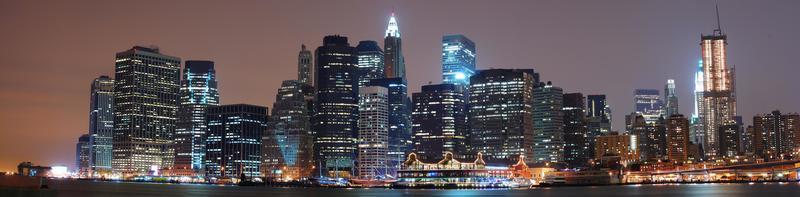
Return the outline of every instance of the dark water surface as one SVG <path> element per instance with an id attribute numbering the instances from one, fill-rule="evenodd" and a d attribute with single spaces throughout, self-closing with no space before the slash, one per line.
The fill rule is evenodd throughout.
<path id="1" fill-rule="evenodd" d="M 743 184 L 694 184 L 607 186 L 585 187 L 570 187 L 523 189 L 469 190 L 394 189 L 344 189 L 322 188 L 282 188 L 225 186 L 185 184 L 160 184 L 101 182 L 66 180 L 49 180 L 50 189 L 44 190 L 20 190 L 0 189 L 0 196 L 81 196 L 112 196 L 116 197 L 133 196 L 218 196 L 227 197 L 250 196 L 275 197 L 286 196 L 323 196 L 327 197 L 346 196 L 378 196 L 382 197 L 397 196 L 542 196 L 546 197 L 555 196 L 596 197 L 609 196 L 697 196 L 708 197 L 723 196 L 727 197 L 742 196 L 773 197 L 785 196 L 800 197 L 800 183 L 765 183 Z"/>

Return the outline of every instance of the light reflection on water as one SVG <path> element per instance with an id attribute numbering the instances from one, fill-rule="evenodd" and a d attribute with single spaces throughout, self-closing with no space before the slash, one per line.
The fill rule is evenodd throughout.
<path id="1" fill-rule="evenodd" d="M 393 189 L 373 188 L 367 189 L 357 188 L 343 189 L 321 188 L 288 188 L 246 187 L 192 184 L 156 184 L 74 181 L 61 181 L 50 182 L 50 189 L 39 196 L 201 196 L 220 196 L 227 197 L 250 196 L 280 197 L 285 196 L 322 196 L 326 197 L 349 196 L 385 197 L 402 196 L 561 196 L 595 197 L 614 196 L 723 196 L 727 197 L 736 196 L 753 196 L 770 197 L 791 196 L 796 197 L 800 196 L 800 183 L 795 184 L 779 183 L 751 184 L 747 183 L 739 184 L 673 184 L 573 187 L 540 188 L 528 189 L 464 189 L 448 190 L 426 189 Z"/>

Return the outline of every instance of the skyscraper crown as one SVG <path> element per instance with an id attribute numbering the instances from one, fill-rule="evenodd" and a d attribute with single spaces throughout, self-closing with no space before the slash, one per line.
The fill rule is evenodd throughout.
<path id="1" fill-rule="evenodd" d="M 400 33 L 399 28 L 393 12 L 389 19 L 389 23 L 386 32 L 386 37 L 392 36 L 393 37 L 400 37 Z"/>

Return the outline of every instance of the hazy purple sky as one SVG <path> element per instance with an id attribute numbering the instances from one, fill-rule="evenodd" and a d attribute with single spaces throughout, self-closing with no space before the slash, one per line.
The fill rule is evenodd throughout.
<path id="1" fill-rule="evenodd" d="M 623 128 L 623 115 L 633 111 L 632 94 L 635 88 L 662 88 L 669 77 L 676 80 L 682 113 L 690 113 L 692 106 L 692 79 L 699 57 L 699 33 L 709 33 L 716 27 L 713 0 L 664 1 L 359 1 L 235 1 L 231 3 L 187 1 L 24 1 L 0 1 L 0 148 L 0 170 L 11 170 L 21 160 L 46 165 L 74 165 L 75 146 L 78 136 L 88 130 L 89 84 L 98 75 L 114 75 L 114 54 L 136 45 L 158 45 L 165 54 L 191 59 L 206 59 L 215 61 L 223 104 L 246 103 L 270 106 L 281 81 L 295 78 L 297 52 L 302 43 L 314 48 L 320 45 L 323 36 L 333 34 L 349 36 L 351 45 L 366 39 L 382 41 L 389 14 L 394 10 L 397 14 L 403 40 L 410 90 L 418 91 L 421 84 L 441 82 L 441 36 L 445 34 L 465 34 L 477 44 L 477 68 L 534 68 L 547 80 L 569 92 L 608 95 L 613 111 L 615 129 Z M 754 114 L 777 109 L 792 112 L 800 111 L 800 92 L 796 82 L 800 69 L 796 59 L 800 54 L 800 22 L 800 1 L 723 1 L 719 4 L 723 30 L 729 37 L 729 62 L 737 67 L 737 87 L 739 112 L 749 125 Z"/>

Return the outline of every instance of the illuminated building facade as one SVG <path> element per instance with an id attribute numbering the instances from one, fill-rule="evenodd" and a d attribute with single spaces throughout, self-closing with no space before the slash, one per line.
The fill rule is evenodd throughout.
<path id="1" fill-rule="evenodd" d="M 569 93 L 563 95 L 563 104 L 562 111 L 564 115 L 563 121 L 564 123 L 564 160 L 570 168 L 587 167 L 593 154 L 590 141 L 591 134 L 588 131 L 587 119 L 583 94 L 579 93 Z"/>
<path id="2" fill-rule="evenodd" d="M 442 37 L 442 63 L 443 83 L 448 84 L 454 84 L 462 86 L 465 88 L 469 85 L 469 80 L 471 76 L 475 74 L 476 64 L 476 48 L 475 43 L 463 35 L 447 35 Z"/>
<path id="3" fill-rule="evenodd" d="M 721 134 L 720 127 L 727 124 L 732 124 L 736 115 L 736 103 L 734 83 L 734 73 L 727 63 L 727 36 L 723 34 L 721 29 L 717 28 L 712 35 L 701 35 L 701 52 L 703 72 L 703 90 L 702 105 L 700 113 L 701 120 L 705 134 L 704 151 L 706 157 L 722 156 L 720 149 Z"/>
<path id="4" fill-rule="evenodd" d="M 679 109 L 678 98 L 676 94 L 675 87 L 675 81 L 672 79 L 668 79 L 664 91 L 664 105 L 665 111 L 664 118 L 669 118 L 671 115 L 679 113 Z"/>
<path id="5" fill-rule="evenodd" d="M 470 137 L 468 144 L 472 148 L 471 152 L 482 153 L 486 162 L 490 164 L 506 165 L 514 163 L 519 156 L 534 157 L 531 148 L 533 144 L 533 90 L 536 84 L 539 84 L 539 74 L 532 69 L 490 69 L 480 71 L 470 78 L 468 113 Z"/>
<path id="6" fill-rule="evenodd" d="M 545 163 L 558 163 L 563 161 L 564 136 L 562 104 L 563 100 L 563 90 L 559 87 L 553 86 L 551 82 L 547 82 L 547 84 L 541 84 L 534 89 L 533 98 L 534 103 L 533 106 L 533 127 L 534 131 L 533 158 L 530 162 Z"/>
<path id="7" fill-rule="evenodd" d="M 137 175 L 151 175 L 162 169 L 168 169 L 172 167 L 174 159 L 174 134 L 176 130 L 177 111 L 180 97 L 180 58 L 160 54 L 158 48 L 149 48 L 136 46 L 128 50 L 116 54 L 116 63 L 114 92 L 114 121 L 112 166 L 115 173 L 119 173 L 125 177 Z"/>
<path id="8" fill-rule="evenodd" d="M 380 86 L 388 89 L 389 115 L 389 147 L 388 158 L 389 166 L 387 174 L 396 177 L 396 172 L 400 167 L 406 156 L 414 146 L 411 140 L 412 133 L 411 112 L 411 101 L 408 96 L 407 91 L 407 81 L 403 78 L 384 78 L 380 79 L 374 79 L 370 81 L 369 86 Z"/>
<path id="9" fill-rule="evenodd" d="M 668 160 L 678 163 L 682 163 L 688 161 L 689 155 L 689 137 L 689 120 L 681 114 L 672 114 L 667 121 L 667 131 L 666 135 L 667 141 L 667 148 L 666 146 L 667 156 Z"/>
<path id="10" fill-rule="evenodd" d="M 213 61 L 206 61 L 190 60 L 185 62 L 185 66 L 181 83 L 180 93 L 180 104 L 178 110 L 178 115 L 177 126 L 175 134 L 175 163 L 173 173 L 177 175 L 189 176 L 200 175 L 203 168 L 205 149 L 205 135 L 208 130 L 206 116 L 206 111 L 209 106 L 215 106 L 219 105 L 219 93 L 217 87 L 216 75 Z"/>
<path id="11" fill-rule="evenodd" d="M 317 171 L 321 176 L 338 177 L 349 177 L 354 175 L 354 171 L 357 151 L 358 117 L 358 65 L 357 50 L 348 43 L 347 37 L 335 35 L 324 37 L 323 45 L 316 49 L 316 74 L 315 85 L 316 91 L 315 112 L 312 119 L 312 129 L 315 133 L 314 155 L 317 162 Z"/>
<path id="12" fill-rule="evenodd" d="M 313 74 L 314 69 L 312 59 L 312 55 L 311 51 L 307 50 L 305 45 L 301 45 L 301 49 L 298 54 L 298 73 L 297 80 L 302 83 L 310 85 L 315 84 L 313 83 L 314 73 Z"/>
<path id="13" fill-rule="evenodd" d="M 733 157 L 741 155 L 740 148 L 740 144 L 741 136 L 740 136 L 743 132 L 743 126 L 734 122 L 730 122 L 730 123 L 719 126 L 720 138 L 720 143 L 719 152 L 720 156 L 727 157 Z"/>
<path id="14" fill-rule="evenodd" d="M 83 134 L 78 138 L 78 142 L 76 144 L 76 166 L 78 170 L 79 176 L 88 176 L 90 172 L 91 167 L 90 158 L 91 151 L 90 136 L 89 134 Z"/>
<path id="15" fill-rule="evenodd" d="M 663 114 L 663 104 L 660 98 L 659 90 L 655 89 L 636 89 L 634 95 L 635 109 L 634 107 L 636 113 L 642 115 L 647 123 L 651 124 L 656 123 Z"/>
<path id="16" fill-rule="evenodd" d="M 384 54 L 383 52 L 375 41 L 368 40 L 364 41 L 360 41 L 356 48 L 357 49 L 357 53 L 359 72 L 359 80 L 358 84 L 360 88 L 369 85 L 370 80 L 374 79 L 385 78 L 384 67 Z"/>
<path id="17" fill-rule="evenodd" d="M 93 176 L 111 172 L 112 167 L 111 163 L 113 154 L 113 125 L 114 113 L 113 115 L 114 80 L 106 76 L 101 76 L 93 80 L 91 87 L 90 104 L 89 124 L 90 144 L 90 169 Z"/>
<path id="18" fill-rule="evenodd" d="M 780 111 L 776 110 L 768 114 L 760 114 L 753 117 L 753 143 L 755 154 L 767 160 L 775 160 L 782 159 L 782 155 L 788 155 L 800 146 L 800 117 L 797 113 L 783 114 Z"/>
<path id="19" fill-rule="evenodd" d="M 364 180 L 382 179 L 386 177 L 388 169 L 392 167 L 388 164 L 389 124 L 389 93 L 387 88 L 379 86 L 367 86 L 360 88 L 359 93 L 360 97 L 359 102 L 359 117 L 358 124 L 359 128 L 358 143 L 358 178 Z"/>
<path id="20" fill-rule="evenodd" d="M 631 163 L 638 161 L 639 156 L 635 148 L 636 141 L 634 136 L 625 134 L 619 134 L 615 132 L 611 132 L 607 134 L 602 136 L 598 136 L 597 139 L 594 156 L 596 160 L 603 160 L 608 157 L 619 157 L 624 166 L 624 164 Z"/>
<path id="21" fill-rule="evenodd" d="M 589 152 L 594 154 L 595 142 L 595 138 L 611 131 L 611 111 L 610 107 L 607 103 L 606 95 L 587 95 L 586 97 L 587 103 L 586 107 L 587 113 L 587 129 L 588 131 L 587 140 L 589 144 Z"/>
<path id="22" fill-rule="evenodd" d="M 419 158 L 424 161 L 429 162 L 436 158 L 440 158 L 446 152 L 452 152 L 457 154 L 466 152 L 467 116 L 465 96 L 464 90 L 459 86 L 452 84 L 440 84 L 436 85 L 428 85 L 422 86 L 421 92 L 413 93 L 412 129 L 413 133 L 412 139 L 413 145 L 413 150 Z"/>
<path id="23" fill-rule="evenodd" d="M 403 163 L 403 167 L 398 173 L 399 177 L 395 185 L 400 187 L 419 188 L 478 188 L 501 187 L 517 187 L 521 184 L 513 180 L 515 179 L 532 179 L 531 171 L 523 160 L 524 156 L 519 156 L 513 165 L 495 166 L 488 165 L 483 159 L 482 154 L 478 153 L 473 162 L 469 162 L 459 161 L 453 153 L 448 152 L 439 158 L 443 158 L 437 162 L 424 162 L 419 160 L 418 156 L 414 153 L 410 153 L 407 160 Z"/>
<path id="24" fill-rule="evenodd" d="M 384 50 L 385 60 L 384 58 L 385 73 L 387 78 L 406 78 L 405 73 L 404 57 L 402 51 L 402 40 L 397 21 L 393 12 L 389 19 L 389 23 L 386 30 L 384 41 Z"/>
<path id="25" fill-rule="evenodd" d="M 208 118 L 208 128 L 205 160 L 206 176 L 209 178 L 238 178 L 243 174 L 247 177 L 261 177 L 260 171 L 262 143 L 262 137 L 267 125 L 267 107 L 244 104 L 233 104 L 209 107 L 207 110 Z"/>
<path id="26" fill-rule="evenodd" d="M 311 118 L 313 107 L 314 88 L 307 84 L 298 80 L 285 80 L 278 90 L 269 121 L 266 132 L 262 138 L 262 174 L 268 177 L 294 179 L 311 176 L 313 172 L 313 133 L 311 130 Z"/>
<path id="27" fill-rule="evenodd" d="M 703 97 L 704 88 L 703 90 L 704 82 L 703 65 L 702 60 L 700 60 L 694 77 L 694 110 L 692 116 L 690 120 L 691 125 L 690 132 L 690 141 L 695 144 L 699 146 L 705 146 L 705 133 L 703 129 L 702 119 L 701 117 L 704 110 Z"/>

